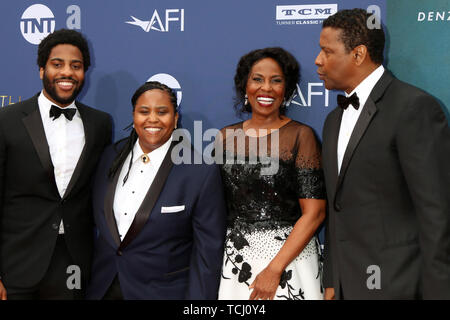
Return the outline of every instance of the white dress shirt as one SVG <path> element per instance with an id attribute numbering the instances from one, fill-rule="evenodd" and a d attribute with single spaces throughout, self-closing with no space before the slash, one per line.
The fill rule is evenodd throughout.
<path id="1" fill-rule="evenodd" d="M 344 155 L 352 133 L 358 119 L 369 96 L 373 88 L 382 76 L 384 72 L 384 67 L 381 65 L 376 69 L 368 76 L 349 94 L 346 93 L 346 97 L 351 96 L 355 91 L 359 99 L 360 106 L 358 110 L 357 110 L 351 105 L 343 111 L 338 140 L 337 156 L 338 160 L 338 173 L 340 173 L 341 166 L 343 161 Z"/>
<path id="2" fill-rule="evenodd" d="M 121 241 L 123 240 L 131 225 L 137 212 L 143 201 L 167 153 L 173 137 L 170 137 L 168 141 L 158 148 L 148 154 L 150 161 L 146 163 L 142 161 L 141 157 L 144 153 L 139 143 L 139 138 L 136 142 L 133 149 L 133 162 L 129 172 L 128 178 L 125 184 L 122 182 L 128 170 L 131 157 L 131 152 L 125 160 L 123 165 L 117 182 L 113 206 L 113 210 Z"/>
<path id="3" fill-rule="evenodd" d="M 63 114 L 57 119 L 50 118 L 49 113 L 52 105 L 59 106 L 52 102 L 41 92 L 38 98 L 38 104 L 45 133 L 49 148 L 51 158 L 54 168 L 55 181 L 61 198 L 64 197 L 66 190 L 79 159 L 85 144 L 84 126 L 78 110 L 74 102 L 64 108 L 73 108 L 77 110 L 71 122 Z M 63 223 L 61 219 L 59 233 L 64 234 Z"/>

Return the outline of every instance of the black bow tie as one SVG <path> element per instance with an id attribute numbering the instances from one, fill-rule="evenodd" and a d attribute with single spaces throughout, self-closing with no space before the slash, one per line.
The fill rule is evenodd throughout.
<path id="1" fill-rule="evenodd" d="M 337 98 L 337 102 L 339 106 L 340 107 L 345 110 L 345 108 L 346 110 L 351 103 L 355 109 L 358 110 L 360 105 L 358 96 L 357 96 L 356 92 L 349 96 L 348 98 L 343 95 L 338 95 Z"/>
<path id="2" fill-rule="evenodd" d="M 76 112 L 76 109 L 74 108 L 60 108 L 54 105 L 52 105 L 49 114 L 51 119 L 52 117 L 54 121 L 55 120 L 60 117 L 61 114 L 65 114 L 63 115 L 70 121 L 72 120 Z"/>

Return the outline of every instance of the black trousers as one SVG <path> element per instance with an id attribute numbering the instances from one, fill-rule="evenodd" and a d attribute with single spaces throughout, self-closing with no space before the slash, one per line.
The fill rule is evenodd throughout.
<path id="1" fill-rule="evenodd" d="M 82 284 L 81 289 L 70 289 L 67 283 L 72 273 L 67 273 L 69 266 L 74 265 L 73 261 L 69 253 L 65 242 L 64 235 L 58 235 L 55 248 L 47 271 L 43 278 L 36 286 L 29 288 L 21 288 L 7 287 L 7 300 L 79 300 L 84 298 L 85 289 Z"/>

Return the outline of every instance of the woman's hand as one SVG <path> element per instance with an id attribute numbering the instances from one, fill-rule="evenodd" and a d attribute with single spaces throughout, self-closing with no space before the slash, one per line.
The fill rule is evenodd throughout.
<path id="1" fill-rule="evenodd" d="M 249 287 L 249 289 L 253 289 L 251 294 L 249 300 L 273 300 L 278 286 L 280 282 L 281 272 L 275 271 L 270 265 L 267 267 L 257 275 L 255 279 Z"/>

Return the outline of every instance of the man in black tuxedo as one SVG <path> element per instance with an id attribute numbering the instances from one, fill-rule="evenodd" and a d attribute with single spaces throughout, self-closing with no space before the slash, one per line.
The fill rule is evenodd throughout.
<path id="1" fill-rule="evenodd" d="M 450 136 L 447 120 L 438 102 L 428 94 L 421 90 L 398 80 L 382 66 L 385 37 L 382 28 L 370 29 L 372 17 L 363 9 L 341 10 L 324 21 L 320 39 L 321 50 L 315 62 L 318 67 L 318 73 L 328 89 L 342 90 L 347 95 L 338 97 L 339 107 L 330 112 L 325 122 L 323 132 L 323 165 L 327 189 L 329 213 L 326 228 L 324 274 L 325 298 L 330 299 L 450 299 L 450 211 L 449 198 L 450 182 L 448 162 L 450 158 Z"/>
<path id="2" fill-rule="evenodd" d="M 83 297 L 91 262 L 93 235 L 93 221 L 91 199 L 91 178 L 104 147 L 110 143 L 112 126 L 110 115 L 74 101 L 83 86 L 85 73 L 90 65 L 90 56 L 87 42 L 78 31 L 61 29 L 47 36 L 39 45 L 37 60 L 44 89 L 31 99 L 3 108 L 0 113 L 0 299 L 77 299 Z"/>

